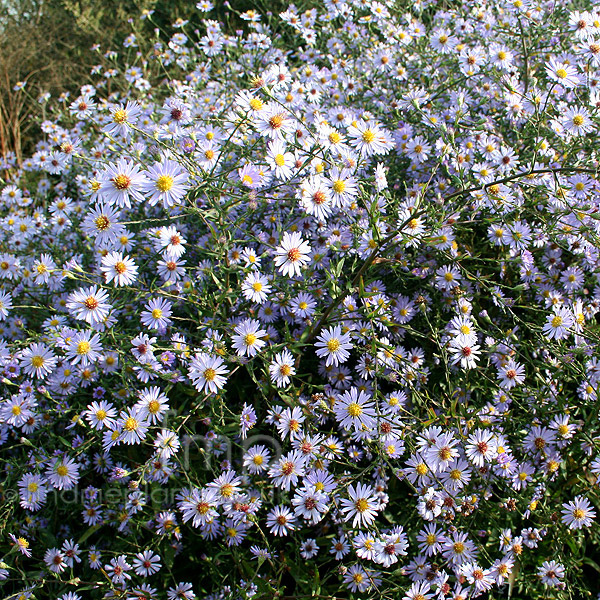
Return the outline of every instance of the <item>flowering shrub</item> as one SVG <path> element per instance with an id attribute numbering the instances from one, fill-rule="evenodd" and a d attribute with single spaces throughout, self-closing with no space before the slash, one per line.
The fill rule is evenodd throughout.
<path id="1" fill-rule="evenodd" d="M 455 600 L 478 597 L 565 598 L 596 595 L 599 450 L 598 350 L 600 193 L 596 144 L 600 98 L 600 13 L 550 2 L 492 1 L 441 8 L 435 3 L 410 3 L 410 13 L 359 0 L 273 15 L 244 12 L 248 32 L 231 34 L 210 17 L 209 1 L 197 6 L 206 17 L 202 31 L 188 31 L 180 20 L 167 44 L 129 36 L 126 51 L 136 50 L 134 62 L 94 70 L 96 80 L 45 122 L 36 153 L 19 166 L 10 155 L 3 159 L 0 317 L 2 484 L 2 592 L 5 598 L 299 598 L 360 597 Z"/>

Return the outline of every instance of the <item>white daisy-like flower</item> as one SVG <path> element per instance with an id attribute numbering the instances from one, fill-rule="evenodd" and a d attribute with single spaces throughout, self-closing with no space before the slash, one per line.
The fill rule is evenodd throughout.
<path id="1" fill-rule="evenodd" d="M 34 343 L 21 353 L 20 362 L 21 366 L 26 374 L 35 376 L 39 378 L 43 378 L 53 371 L 57 363 L 57 359 L 51 350 L 44 344 Z"/>
<path id="2" fill-rule="evenodd" d="M 321 333 L 318 337 L 315 346 L 317 349 L 316 354 L 321 358 L 326 358 L 326 366 L 332 365 L 336 366 L 347 361 L 350 355 L 350 351 L 353 346 L 351 340 L 351 336 L 349 332 L 343 334 L 341 330 L 341 326 L 337 325 Z"/>
<path id="3" fill-rule="evenodd" d="M 198 353 L 191 360 L 189 371 L 189 376 L 193 383 L 195 388 L 200 392 L 206 392 L 216 394 L 219 390 L 223 388 L 226 382 L 226 376 L 229 372 L 224 361 L 221 357 L 203 353 Z"/>
<path id="4" fill-rule="evenodd" d="M 259 321 L 252 319 L 247 319 L 234 328 L 235 334 L 232 338 L 233 347 L 235 348 L 239 356 L 246 355 L 252 357 L 264 347 L 267 343 L 262 338 L 267 335 L 267 331 L 262 329 Z"/>
<path id="5" fill-rule="evenodd" d="M 112 251 L 102 258 L 101 270 L 105 278 L 106 283 L 112 282 L 117 286 L 124 286 L 131 285 L 137 277 L 138 272 L 138 268 L 134 260 L 127 256 L 123 256 L 122 252 Z"/>
<path id="6" fill-rule="evenodd" d="M 348 488 L 349 499 L 341 498 L 342 512 L 346 521 L 352 520 L 352 527 L 357 528 L 367 527 L 374 523 L 378 508 L 379 502 L 375 494 L 374 488 L 368 485 L 357 483 L 356 487 L 350 485 Z"/>
<path id="7" fill-rule="evenodd" d="M 311 252 L 311 247 L 308 242 L 303 240 L 301 234 L 297 232 L 290 233 L 285 231 L 282 241 L 275 251 L 274 263 L 285 276 L 299 276 L 303 267 L 310 262 L 309 255 Z"/>
<path id="8" fill-rule="evenodd" d="M 274 359 L 269 366 L 269 372 L 272 380 L 276 385 L 278 387 L 283 387 L 289 384 L 291 375 L 292 377 L 295 373 L 295 363 L 293 355 L 287 350 L 284 350 L 275 356 Z"/>

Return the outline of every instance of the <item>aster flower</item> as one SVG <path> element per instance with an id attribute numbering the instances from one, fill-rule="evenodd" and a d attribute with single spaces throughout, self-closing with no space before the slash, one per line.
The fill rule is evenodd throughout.
<path id="1" fill-rule="evenodd" d="M 247 300 L 260 304 L 263 304 L 267 299 L 272 290 L 269 280 L 263 275 L 257 271 L 253 271 L 247 275 L 243 282 L 241 287 L 242 293 Z"/>
<path id="2" fill-rule="evenodd" d="M 157 298 L 149 301 L 146 305 L 140 316 L 141 321 L 144 326 L 154 330 L 164 331 L 172 322 L 170 318 L 172 316 L 171 303 L 163 298 Z"/>
<path id="3" fill-rule="evenodd" d="M 478 429 L 469 435 L 465 448 L 465 452 L 468 459 L 477 467 L 483 467 L 486 461 L 492 461 L 497 455 L 497 444 L 494 432 Z"/>
<path id="4" fill-rule="evenodd" d="M 461 275 L 457 267 L 447 265 L 436 270 L 436 286 L 443 291 L 450 290 L 460 285 Z"/>
<path id="5" fill-rule="evenodd" d="M 58 548 L 51 548 L 46 551 L 44 557 L 44 561 L 50 571 L 54 573 L 62 573 L 66 568 L 66 563 L 64 559 L 64 556 Z"/>
<path id="6" fill-rule="evenodd" d="M 109 563 L 104 565 L 104 569 L 114 584 L 121 584 L 131 579 L 131 575 L 127 572 L 133 567 L 127 562 L 125 554 L 111 559 Z"/>
<path id="7" fill-rule="evenodd" d="M 79 464 L 74 460 L 66 456 L 61 458 L 56 458 L 51 461 L 46 471 L 46 476 L 51 485 L 60 490 L 68 490 L 73 488 L 79 479 Z"/>
<path id="8" fill-rule="evenodd" d="M 150 550 L 144 550 L 143 552 L 136 554 L 133 560 L 133 568 L 136 574 L 136 575 L 144 577 L 157 573 L 160 569 L 162 565 L 161 564 L 160 557 Z"/>
<path id="9" fill-rule="evenodd" d="M 295 374 L 295 361 L 293 355 L 288 350 L 284 350 L 275 356 L 269 367 L 269 371 L 272 382 L 276 384 L 277 387 L 284 387 L 288 385 L 290 381 L 290 377 Z"/>
<path id="10" fill-rule="evenodd" d="M 309 538 L 310 539 L 305 539 L 302 543 L 300 547 L 300 553 L 302 557 L 306 560 L 308 560 L 312 558 L 318 554 L 319 548 L 317 544 L 315 539 Z"/>
<path id="11" fill-rule="evenodd" d="M 141 443 L 146 436 L 149 424 L 139 409 L 135 407 L 126 411 L 122 411 L 117 422 L 117 427 L 120 432 L 119 440 L 128 445 Z"/>
<path id="12" fill-rule="evenodd" d="M 305 488 L 297 489 L 292 501 L 295 514 L 303 518 L 311 524 L 317 524 L 328 510 L 329 497 L 322 492 Z"/>
<path id="13" fill-rule="evenodd" d="M 14 545 L 20 553 L 28 557 L 32 557 L 32 553 L 29 547 L 30 545 L 29 541 L 23 537 L 18 537 L 11 533 L 8 534 Z"/>
<path id="14" fill-rule="evenodd" d="M 120 207 L 130 208 L 132 200 L 135 202 L 142 202 L 144 199 L 143 193 L 147 183 L 146 177 L 134 162 L 125 158 L 119 158 L 115 165 L 108 165 L 102 174 L 100 180 L 101 184 L 98 193 L 101 199 L 106 203 Z"/>
<path id="15" fill-rule="evenodd" d="M 341 326 L 337 325 L 321 333 L 317 338 L 315 345 L 317 349 L 316 354 L 321 358 L 326 358 L 326 366 L 332 365 L 336 366 L 347 361 L 350 355 L 350 351 L 353 347 L 350 332 L 342 334 Z"/>
<path id="16" fill-rule="evenodd" d="M 352 520 L 352 527 L 357 528 L 368 527 L 374 523 L 378 509 L 379 503 L 371 486 L 365 485 L 358 483 L 355 487 L 351 485 L 348 488 L 349 499 L 341 498 L 341 510 L 346 521 Z"/>
<path id="17" fill-rule="evenodd" d="M 311 248 L 308 242 L 304 241 L 300 233 L 296 232 L 291 233 L 285 232 L 281 241 L 280 246 L 276 248 L 274 260 L 275 264 L 285 276 L 299 276 L 302 268 L 311 261 L 308 257 L 311 251 Z"/>
<path id="18" fill-rule="evenodd" d="M 509 390 L 518 385 L 522 384 L 525 379 L 525 371 L 524 367 L 513 359 L 509 359 L 503 366 L 501 366 L 498 372 L 498 377 L 500 380 L 500 384 L 502 388 Z"/>
<path id="19" fill-rule="evenodd" d="M 562 513 L 562 522 L 571 529 L 578 529 L 591 526 L 593 521 L 596 517 L 596 513 L 588 499 L 583 496 L 577 496 L 574 500 L 563 504 Z"/>
<path id="20" fill-rule="evenodd" d="M 295 123 L 295 117 L 283 109 L 277 104 L 272 105 L 270 104 L 264 107 L 255 118 L 254 122 L 257 130 L 261 135 L 276 140 L 281 140 L 294 129 Z"/>
<path id="21" fill-rule="evenodd" d="M 232 343 L 237 352 L 241 356 L 246 355 L 253 358 L 267 343 L 262 338 L 267 335 L 267 330 L 260 329 L 261 325 L 259 321 L 251 319 L 247 319 L 234 328 L 235 334 L 232 338 Z"/>
<path id="22" fill-rule="evenodd" d="M 397 526 L 392 533 L 383 534 L 373 545 L 373 561 L 387 568 L 398 562 L 400 556 L 407 556 L 408 543 L 406 534 L 401 526 Z"/>
<path id="23" fill-rule="evenodd" d="M 325 180 L 319 176 L 313 176 L 303 182 L 300 188 L 300 197 L 303 207 L 309 215 L 313 216 L 317 219 L 325 221 L 332 211 L 332 206 L 331 197 L 329 189 L 325 184 Z"/>
<path id="24" fill-rule="evenodd" d="M 94 401 L 86 408 L 85 415 L 91 427 L 95 429 L 102 430 L 103 428 L 112 429 L 116 422 L 115 418 L 117 414 L 116 410 L 112 404 L 103 400 L 99 402 Z"/>
<path id="25" fill-rule="evenodd" d="M 46 481 L 40 475 L 32 473 L 27 473 L 21 477 L 18 483 L 20 499 L 20 505 L 27 510 L 36 511 L 40 509 L 46 502 L 47 492 Z"/>
<path id="26" fill-rule="evenodd" d="M 253 428 L 257 421 L 256 413 L 253 407 L 246 404 L 248 403 L 244 403 L 240 417 L 240 429 L 241 431 L 240 436 L 242 439 L 246 439 L 248 431 Z"/>
<path id="27" fill-rule="evenodd" d="M 273 480 L 273 484 L 281 488 L 287 492 L 291 487 L 296 485 L 299 477 L 305 475 L 305 465 L 306 459 L 297 449 L 281 457 L 273 464 L 269 470 L 269 477 Z"/>
<path id="28" fill-rule="evenodd" d="M 570 335 L 569 329 L 573 328 L 575 321 L 573 313 L 569 308 L 563 307 L 554 307 L 553 314 L 548 315 L 546 323 L 543 328 L 543 333 L 551 339 L 560 340 Z"/>
<path id="29" fill-rule="evenodd" d="M 179 504 L 179 508 L 183 514 L 183 522 L 186 523 L 191 520 L 193 527 L 200 527 L 218 516 L 216 509 L 218 502 L 216 490 L 205 488 L 201 490 L 195 488 L 187 498 Z"/>
<path id="30" fill-rule="evenodd" d="M 117 207 L 112 206 L 108 204 L 99 204 L 91 209 L 86 215 L 81 225 L 82 231 L 86 234 L 94 237 L 95 243 L 99 246 L 107 244 L 112 245 L 123 234 L 125 230 L 124 226 L 119 223 L 120 211 Z"/>
<path id="31" fill-rule="evenodd" d="M 376 123 L 366 122 L 361 120 L 349 126 L 348 133 L 350 140 L 350 144 L 359 151 L 362 156 L 367 157 L 377 154 L 386 154 L 392 147 L 391 140 L 387 133 Z"/>
<path id="32" fill-rule="evenodd" d="M 479 360 L 480 348 L 478 344 L 474 343 L 472 338 L 463 335 L 459 335 L 451 340 L 449 344 L 448 350 L 451 355 L 451 364 L 455 365 L 460 364 L 461 368 L 466 369 L 472 369 L 477 367 L 477 361 Z"/>
<path id="33" fill-rule="evenodd" d="M 240 492 L 241 479 L 236 475 L 235 471 L 228 469 L 213 481 L 208 484 L 208 488 L 215 490 L 220 502 L 224 502 L 229 501 L 232 497 Z"/>
<path id="34" fill-rule="evenodd" d="M 573 135 L 584 135 L 590 132 L 595 128 L 590 118 L 589 113 L 584 107 L 571 107 L 573 108 L 568 108 L 562 116 L 561 121 L 565 131 Z"/>
<path id="35" fill-rule="evenodd" d="M 204 353 L 197 353 L 191 360 L 189 371 L 189 376 L 198 392 L 206 392 L 216 394 L 219 390 L 223 388 L 226 382 L 226 375 L 230 372 L 225 366 L 224 360 L 218 356 L 214 356 Z"/>
<path id="36" fill-rule="evenodd" d="M 563 565 L 556 561 L 553 560 L 549 561 L 544 561 L 538 569 L 537 575 L 541 578 L 542 583 L 550 587 L 555 587 L 561 584 L 561 582 L 565 574 L 565 569 Z"/>
<path id="37" fill-rule="evenodd" d="M 138 362 L 142 364 L 152 364 L 155 360 L 153 344 L 156 342 L 156 337 L 150 337 L 145 334 L 140 334 L 130 341 L 132 346 L 131 352 Z"/>
<path id="38" fill-rule="evenodd" d="M 93 334 L 89 331 L 84 331 L 78 333 L 69 341 L 66 354 L 73 365 L 78 364 L 85 366 L 93 363 L 100 359 L 102 350 L 102 346 L 100 342 L 100 336 L 97 334 Z"/>
<path id="39" fill-rule="evenodd" d="M 110 121 L 104 128 L 104 132 L 113 135 L 117 135 L 118 134 L 124 137 L 128 137 L 131 126 L 136 124 L 141 114 L 141 107 L 135 102 L 129 101 L 124 105 L 119 105 L 115 106 L 110 109 Z"/>
<path id="40" fill-rule="evenodd" d="M 267 513 L 267 526 L 272 534 L 279 536 L 284 536 L 295 529 L 296 529 L 296 518 L 290 509 L 283 505 L 281 506 L 277 506 Z"/>
<path id="41" fill-rule="evenodd" d="M 45 344 L 34 343 L 22 352 L 20 358 L 20 364 L 25 373 L 41 378 L 45 377 L 53 371 L 57 363 L 57 359 L 51 350 Z"/>
<path id="42" fill-rule="evenodd" d="M 287 151 L 285 143 L 282 140 L 276 139 L 269 143 L 266 159 L 276 178 L 285 181 L 289 180 L 292 176 L 295 163 L 295 158 L 293 154 Z"/>
<path id="43" fill-rule="evenodd" d="M 96 285 L 88 288 L 82 288 L 74 292 L 68 297 L 67 308 L 74 314 L 75 318 L 85 321 L 92 325 L 99 324 L 107 318 L 112 307 L 107 301 L 109 297 L 106 291 L 99 289 Z"/>
<path id="44" fill-rule="evenodd" d="M 142 191 L 147 195 L 150 206 L 154 206 L 160 202 L 164 208 L 169 208 L 181 203 L 189 187 L 188 183 L 189 174 L 175 161 L 169 159 L 165 159 L 161 162 L 150 167 L 146 173 L 146 177 L 141 186 Z"/>
<path id="45" fill-rule="evenodd" d="M 559 84 L 568 89 L 576 88 L 580 83 L 580 79 L 574 66 L 563 63 L 553 57 L 551 57 L 545 68 L 549 79 Z"/>
<path id="46" fill-rule="evenodd" d="M 344 392 L 336 402 L 334 406 L 335 415 L 337 420 L 343 428 L 348 429 L 352 428 L 358 431 L 364 429 L 370 430 L 375 426 L 376 420 L 375 404 L 369 395 L 355 387 L 351 387 L 350 390 Z"/>
<path id="47" fill-rule="evenodd" d="M 258 446 L 253 446 L 244 454 L 243 463 L 250 473 L 255 474 L 263 472 L 268 468 L 271 458 L 271 454 L 265 446 L 257 445 Z"/>
<path id="48" fill-rule="evenodd" d="M 102 258 L 102 263 L 101 270 L 107 283 L 113 282 L 115 286 L 126 286 L 130 285 L 136 280 L 138 273 L 138 268 L 134 260 L 118 251 L 112 251 Z"/>

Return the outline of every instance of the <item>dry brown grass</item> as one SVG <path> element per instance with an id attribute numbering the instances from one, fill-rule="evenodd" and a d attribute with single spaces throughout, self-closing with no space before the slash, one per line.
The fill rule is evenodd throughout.
<path id="1" fill-rule="evenodd" d="M 127 22 L 128 10 L 137 15 L 139 2 L 118 0 L 9 0 L 9 4 L 14 5 L 14 12 L 0 17 L 0 124 L 0 152 L 3 156 L 12 151 L 20 161 L 24 152 L 30 151 L 45 109 L 38 101 L 39 95 L 49 92 L 54 98 L 67 91 L 74 93 L 89 80 L 90 68 L 100 60 L 98 54 L 92 50 L 92 45 L 98 43 L 105 49 L 115 47 L 130 30 Z M 18 91 L 13 90 L 17 82 L 26 82 L 25 89 Z"/>

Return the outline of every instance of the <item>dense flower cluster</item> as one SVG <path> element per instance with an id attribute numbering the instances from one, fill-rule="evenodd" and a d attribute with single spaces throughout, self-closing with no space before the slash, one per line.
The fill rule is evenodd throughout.
<path id="1" fill-rule="evenodd" d="M 95 80 L 41 125 L 45 136 L 22 166 L 10 155 L 1 162 L 0 327 L 3 556 L 0 583 L 5 598 L 149 598 L 352 597 L 458 600 L 498 593 L 522 597 L 576 597 L 594 589 L 600 442 L 599 402 L 600 190 L 596 145 L 600 99 L 600 13 L 549 2 L 488 0 L 441 9 L 433 2 L 410 3 L 406 13 L 372 0 L 326 1 L 317 9 L 289 9 L 269 19 L 252 11 L 242 14 L 247 30 L 233 35 L 211 17 L 211 2 L 199 2 L 204 29 L 193 33 L 177 20 L 173 37 L 148 48 L 132 33 L 124 45 L 139 50 L 135 64 L 94 70 Z M 160 65 L 161 81 L 150 77 Z"/>

